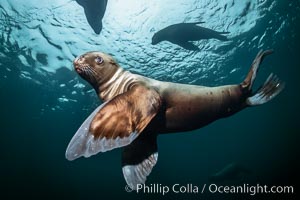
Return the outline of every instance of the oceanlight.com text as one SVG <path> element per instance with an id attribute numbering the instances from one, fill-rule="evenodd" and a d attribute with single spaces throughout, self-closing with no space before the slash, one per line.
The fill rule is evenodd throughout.
<path id="1" fill-rule="evenodd" d="M 256 185 L 243 184 L 239 185 L 230 185 L 206 184 L 200 185 L 190 184 L 179 184 L 177 183 L 172 185 L 154 184 L 144 185 L 146 184 L 138 184 L 136 190 L 132 190 L 129 186 L 126 186 L 125 189 L 128 192 L 133 192 L 147 194 L 158 194 L 165 195 L 169 193 L 180 194 L 201 194 L 205 193 L 218 194 L 248 194 L 252 196 L 259 194 L 294 194 L 294 186 L 272 186 L 256 184 Z"/>

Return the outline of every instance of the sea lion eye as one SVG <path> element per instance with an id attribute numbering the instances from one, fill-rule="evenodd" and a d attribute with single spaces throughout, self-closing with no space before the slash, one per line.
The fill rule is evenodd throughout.
<path id="1" fill-rule="evenodd" d="M 98 56 L 95 58 L 95 62 L 98 64 L 102 64 L 104 60 L 103 59 L 102 57 Z"/>

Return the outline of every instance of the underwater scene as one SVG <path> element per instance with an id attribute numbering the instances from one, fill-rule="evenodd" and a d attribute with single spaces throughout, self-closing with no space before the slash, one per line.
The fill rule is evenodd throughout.
<path id="1" fill-rule="evenodd" d="M 299 91 L 300 21 L 300 0 L 294 0 L 151 0 L 27 0 L 0 0 L 0 94 L 1 102 L 0 167 L 1 199 L 29 198 L 34 199 L 198 199 L 294 199 L 299 186 L 299 129 L 300 97 Z"/>

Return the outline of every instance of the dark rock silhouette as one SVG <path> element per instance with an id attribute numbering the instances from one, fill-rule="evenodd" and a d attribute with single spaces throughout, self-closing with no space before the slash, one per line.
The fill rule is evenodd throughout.
<path id="1" fill-rule="evenodd" d="M 76 2 L 84 8 L 84 12 L 87 20 L 89 24 L 96 34 L 100 34 L 100 33 L 102 29 L 102 19 L 105 13 L 107 4 L 107 0 L 76 0 Z"/>
<path id="2" fill-rule="evenodd" d="M 182 23 L 171 25 L 161 30 L 154 34 L 152 38 L 152 44 L 154 45 L 160 43 L 158 42 L 167 41 L 176 44 L 188 50 L 193 50 L 195 51 L 200 49 L 197 46 L 192 43 L 192 41 L 198 41 L 204 39 L 213 39 L 211 38 L 217 39 L 223 41 L 228 41 L 227 37 L 222 34 L 227 34 L 230 32 L 220 32 L 210 29 L 199 26 L 196 25 L 205 22 L 197 22 L 195 23 Z"/>
<path id="3" fill-rule="evenodd" d="M 248 175 L 252 173 L 250 170 L 239 164 L 235 163 L 231 163 L 227 165 L 223 168 L 223 169 L 216 173 L 211 176 L 210 177 L 210 181 L 215 182 L 221 182 L 234 181 L 238 181 L 244 178 Z"/>

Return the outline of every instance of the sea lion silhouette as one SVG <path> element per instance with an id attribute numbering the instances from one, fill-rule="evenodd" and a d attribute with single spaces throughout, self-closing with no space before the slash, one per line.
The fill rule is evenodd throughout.
<path id="1" fill-rule="evenodd" d="M 152 45 L 155 45 L 163 41 L 168 41 L 172 43 L 176 44 L 188 50 L 192 50 L 195 51 L 200 49 L 190 41 L 198 41 L 204 39 L 213 39 L 211 38 L 217 39 L 221 41 L 227 41 L 228 39 L 227 37 L 222 34 L 227 34 L 230 32 L 221 32 L 215 31 L 211 29 L 202 27 L 196 25 L 198 24 L 205 23 L 203 22 L 197 22 L 193 23 L 184 23 L 174 24 L 167 27 L 161 30 L 154 34 L 152 38 Z"/>
<path id="2" fill-rule="evenodd" d="M 100 33 L 102 29 L 102 19 L 105 13 L 107 4 L 107 0 L 76 0 L 76 2 L 84 8 L 84 12 L 87 20 L 89 24 L 96 34 L 100 34 Z"/>

